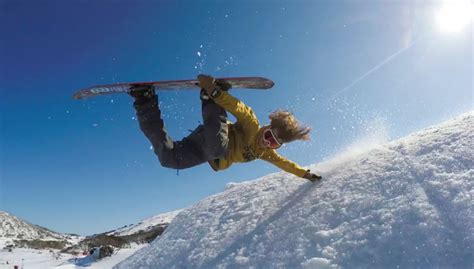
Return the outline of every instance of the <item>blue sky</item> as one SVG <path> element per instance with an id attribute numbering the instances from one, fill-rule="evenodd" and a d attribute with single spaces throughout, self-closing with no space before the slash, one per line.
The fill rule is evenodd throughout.
<path id="1" fill-rule="evenodd" d="M 254 109 L 262 124 L 268 123 L 267 114 L 278 108 L 290 109 L 305 124 L 313 127 L 312 141 L 292 143 L 281 149 L 281 154 L 303 165 L 313 164 L 330 157 L 362 137 L 380 133 L 394 139 L 472 109 L 472 24 L 466 25 L 456 32 L 442 32 L 434 17 L 440 2 L 417 4 L 410 1 L 55 1 L 2 1 L 0 5 L 1 130 L 0 208 L 35 223 L 57 231 L 89 235 L 136 222 L 145 217 L 189 206 L 199 200 L 222 190 L 228 182 L 251 180 L 279 170 L 263 161 L 234 165 L 228 170 L 215 173 L 206 164 L 178 172 L 160 166 L 139 128 L 128 95 L 113 95 L 78 101 L 71 98 L 75 90 L 92 85 L 119 82 L 180 79 L 194 78 L 199 72 L 218 76 L 265 76 L 275 81 L 275 87 L 269 91 L 235 90 L 231 92 Z M 158 92 L 167 128 L 174 138 L 182 138 L 200 122 L 200 104 L 197 91 Z"/>

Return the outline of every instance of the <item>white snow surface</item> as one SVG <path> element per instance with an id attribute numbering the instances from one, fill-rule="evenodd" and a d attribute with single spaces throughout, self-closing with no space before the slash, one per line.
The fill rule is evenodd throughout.
<path id="1" fill-rule="evenodd" d="M 30 269 L 100 269 L 106 269 L 111 268 L 131 255 L 138 250 L 144 247 L 146 245 L 134 245 L 130 248 L 119 249 L 110 257 L 106 257 L 99 260 L 94 259 L 90 256 L 74 256 L 69 254 L 59 253 L 59 251 L 45 250 L 38 250 L 17 248 L 10 252 L 7 250 L 0 249 L 0 269 L 13 269 L 16 264 L 19 268 Z"/>
<path id="2" fill-rule="evenodd" d="M 320 183 L 312 183 L 283 172 L 269 175 L 257 180 L 236 184 L 230 184 L 224 192 L 207 198 L 184 210 L 175 217 L 162 236 L 113 268 L 115 269 L 146 268 L 377 268 L 473 268 L 474 226 L 474 113 L 470 112 L 443 124 L 426 129 L 399 140 L 362 151 L 358 150 L 346 152 L 322 163 L 308 167 L 324 176 Z"/>
<path id="3" fill-rule="evenodd" d="M 109 233 L 109 235 L 121 236 L 130 235 L 142 231 L 148 231 L 154 227 L 158 225 L 168 225 L 173 219 L 176 215 L 180 213 L 180 210 L 171 212 L 165 213 L 148 218 L 143 220 L 137 224 L 126 226 Z"/>
<path id="4" fill-rule="evenodd" d="M 13 269 L 15 265 L 20 268 L 31 269 L 39 269 L 52 268 L 63 263 L 68 259 L 72 258 L 72 256 L 68 254 L 59 254 L 58 251 L 51 252 L 48 250 L 37 250 L 29 249 L 17 248 L 10 252 L 5 249 L 0 249 L 0 269 Z"/>

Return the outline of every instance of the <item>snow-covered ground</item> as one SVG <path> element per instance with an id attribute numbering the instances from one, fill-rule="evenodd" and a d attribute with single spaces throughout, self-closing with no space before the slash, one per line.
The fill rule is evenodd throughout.
<path id="1" fill-rule="evenodd" d="M 8 250 L 0 249 L 0 269 L 13 269 L 16 264 L 19 268 L 30 269 L 36 269 L 53 268 L 58 265 L 61 264 L 71 258 L 73 256 L 66 254 L 58 254 L 58 251 L 51 252 L 48 250 L 41 250 L 23 249 L 19 248 L 9 252 Z"/>
<path id="2" fill-rule="evenodd" d="M 11 252 L 4 250 L 0 250 L 0 269 L 13 269 L 16 264 L 21 269 L 85 269 L 104 269 L 111 268 L 131 255 L 138 250 L 144 247 L 146 245 L 133 245 L 131 248 L 119 250 L 110 257 L 107 257 L 100 260 L 96 260 L 89 256 L 80 257 L 73 256 L 69 254 L 60 254 L 56 251 L 52 252 L 45 250 L 19 249 L 15 249 Z"/>
<path id="3" fill-rule="evenodd" d="M 474 268 L 474 189 L 474 113 L 470 112 L 443 124 L 426 129 L 399 140 L 363 151 L 352 149 L 345 153 L 310 168 L 321 173 L 325 177 L 322 181 L 314 184 L 285 173 L 272 174 L 257 180 L 238 184 L 230 184 L 224 192 L 207 198 L 184 210 L 174 219 L 162 236 L 115 267 L 116 269 L 147 268 Z"/>

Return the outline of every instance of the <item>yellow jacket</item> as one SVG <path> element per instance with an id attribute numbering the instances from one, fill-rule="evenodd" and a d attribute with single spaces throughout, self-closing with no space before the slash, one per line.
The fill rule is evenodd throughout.
<path id="1" fill-rule="evenodd" d="M 237 120 L 235 123 L 228 123 L 229 131 L 229 151 L 225 157 L 208 162 L 215 171 L 226 169 L 235 162 L 239 163 L 251 161 L 257 159 L 261 159 L 271 163 L 285 171 L 300 177 L 305 176 L 306 170 L 301 167 L 297 164 L 279 155 L 274 149 L 262 148 L 257 145 L 257 139 L 262 131 L 260 127 L 259 122 L 252 109 L 236 98 L 232 96 L 226 91 L 221 91 L 219 95 L 213 98 L 214 102 L 235 116 Z"/>

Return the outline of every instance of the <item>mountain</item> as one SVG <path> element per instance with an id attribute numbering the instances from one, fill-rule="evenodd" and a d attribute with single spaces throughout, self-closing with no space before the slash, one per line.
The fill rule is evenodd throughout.
<path id="1" fill-rule="evenodd" d="M 12 245 L 35 248 L 55 248 L 59 249 L 75 243 L 81 238 L 79 236 L 56 233 L 43 227 L 29 223 L 6 212 L 0 210 L 0 248 Z"/>
<path id="2" fill-rule="evenodd" d="M 309 168 L 322 174 L 325 179 L 314 184 L 283 172 L 269 175 L 257 180 L 236 184 L 230 184 L 224 192 L 209 197 L 184 210 L 176 216 L 162 236 L 113 268 L 154 268 L 472 268 L 474 263 L 474 140 L 474 113 L 470 112 L 440 125 L 425 129 L 396 141 L 360 151 L 356 145 L 343 154 Z"/>
<path id="3" fill-rule="evenodd" d="M 15 265 L 23 265 L 27 268 L 35 269 L 52 268 L 62 268 L 66 269 L 87 267 L 93 269 L 99 269 L 110 268 L 143 247 L 163 233 L 167 226 L 180 211 L 176 211 L 162 214 L 145 219 L 136 224 L 126 226 L 113 231 L 84 237 L 57 233 L 36 225 L 31 224 L 8 213 L 0 211 L 0 268 L 11 268 Z M 99 246 L 115 246 L 112 256 L 101 259 L 102 248 L 99 249 L 98 256 L 92 255 L 82 256 L 83 252 Z M 102 249 L 111 249 L 107 247 Z"/>
<path id="4" fill-rule="evenodd" d="M 62 249 L 66 252 L 73 253 L 81 253 L 93 247 L 103 245 L 111 245 L 117 247 L 121 247 L 128 246 L 132 243 L 146 243 L 150 242 L 163 233 L 167 226 L 180 211 L 177 211 L 161 214 L 148 218 L 137 223 L 122 227 L 116 230 L 84 237 L 58 233 L 37 225 L 31 224 L 6 212 L 0 211 L 0 249 L 9 246 L 42 249 L 47 249 L 51 248 L 58 249 Z"/>
<path id="5" fill-rule="evenodd" d="M 140 223 L 128 225 L 112 231 L 92 235 L 85 238 L 76 244 L 64 250 L 64 252 L 71 253 L 81 253 L 92 248 L 109 245 L 118 248 L 129 248 L 133 244 L 142 244 L 149 243 L 162 234 L 172 220 L 180 211 L 180 210 L 157 215 L 138 222 Z"/>
<path id="6" fill-rule="evenodd" d="M 148 232 L 158 227 L 165 227 L 173 220 L 175 216 L 182 211 L 178 210 L 176 211 L 170 212 L 154 216 L 143 220 L 136 224 L 132 224 L 107 233 L 108 235 L 121 236 L 126 236 L 136 234 L 142 232 Z"/>

